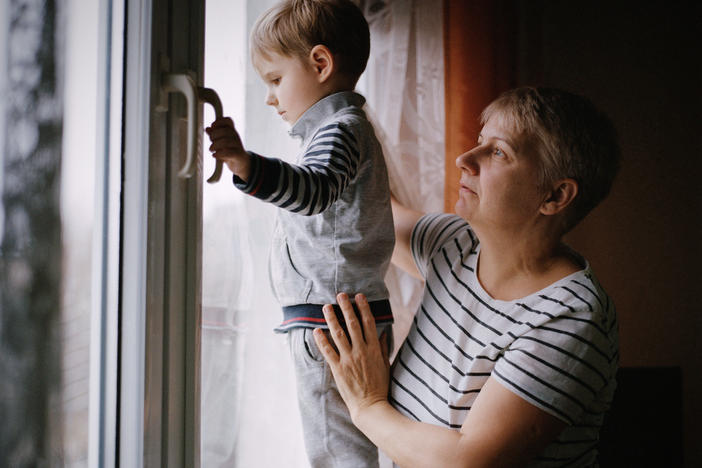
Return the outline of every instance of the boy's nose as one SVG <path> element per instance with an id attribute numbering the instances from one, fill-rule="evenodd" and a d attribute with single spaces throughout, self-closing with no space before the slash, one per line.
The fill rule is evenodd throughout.
<path id="1" fill-rule="evenodd" d="M 267 105 L 274 106 L 277 104 L 277 100 L 272 92 L 268 91 L 265 98 L 265 104 Z"/>

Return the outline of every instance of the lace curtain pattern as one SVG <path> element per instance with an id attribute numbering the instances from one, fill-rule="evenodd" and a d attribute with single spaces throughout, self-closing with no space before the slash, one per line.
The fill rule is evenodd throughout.
<path id="1" fill-rule="evenodd" d="M 427 212 L 443 211 L 445 157 L 444 144 L 444 78 L 442 10 L 436 3 L 419 0 L 401 0 L 391 1 L 361 0 L 359 4 L 368 20 L 371 31 L 371 55 L 366 72 L 359 86 L 368 99 L 367 111 L 383 144 L 390 177 L 391 189 L 399 201 L 415 209 Z M 385 280 L 391 292 L 391 302 L 396 315 L 395 332 L 395 345 L 399 345 L 405 337 L 422 292 L 421 283 L 392 266 Z"/>

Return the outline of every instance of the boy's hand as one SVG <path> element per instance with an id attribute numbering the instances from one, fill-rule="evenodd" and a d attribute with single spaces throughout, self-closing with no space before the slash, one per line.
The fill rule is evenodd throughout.
<path id="1" fill-rule="evenodd" d="M 234 127 L 232 119 L 228 117 L 224 117 L 214 121 L 211 125 L 205 129 L 212 143 L 209 148 L 209 150 L 215 158 L 224 162 L 232 172 L 244 181 L 248 181 L 250 174 L 250 157 L 244 148 L 240 138 Z"/>

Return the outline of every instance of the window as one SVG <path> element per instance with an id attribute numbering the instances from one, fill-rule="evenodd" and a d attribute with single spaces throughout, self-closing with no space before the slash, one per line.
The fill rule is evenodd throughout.
<path id="1" fill-rule="evenodd" d="M 308 467 L 301 434 L 292 368 L 284 336 L 272 332 L 282 317 L 281 309 L 271 294 L 268 279 L 268 248 L 275 215 L 274 207 L 242 194 L 232 185 L 230 172 L 225 167 L 221 182 L 213 185 L 205 184 L 203 191 L 203 247 L 201 427 L 202 437 L 201 455 L 202 466 L 213 467 L 283 466 Z M 206 9 L 205 64 L 205 86 L 216 89 L 222 101 L 225 115 L 231 116 L 247 147 L 264 154 L 290 160 L 297 153 L 297 142 L 287 135 L 288 127 L 273 110 L 264 104 L 264 88 L 250 63 L 248 48 L 248 31 L 259 14 L 272 5 L 274 1 L 208 0 Z M 215 164 L 207 148 L 209 141 L 205 134 L 203 152 L 205 176 L 210 176 Z M 207 127 L 215 118 L 211 106 L 205 105 L 204 122 Z"/>

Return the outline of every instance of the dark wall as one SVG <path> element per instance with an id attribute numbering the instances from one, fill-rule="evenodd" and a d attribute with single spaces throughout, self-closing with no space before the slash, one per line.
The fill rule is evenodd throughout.
<path id="1" fill-rule="evenodd" d="M 611 116 L 620 134 L 623 156 L 621 171 L 609 198 L 567 237 L 569 242 L 589 259 L 604 286 L 616 302 L 620 324 L 621 364 L 628 367 L 679 366 L 682 371 L 682 392 L 685 466 L 702 466 L 702 430 L 697 422 L 702 418 L 702 311 L 699 300 L 702 227 L 702 124 L 700 118 L 702 80 L 700 38 L 700 8 L 692 2 L 547 2 L 521 2 L 520 21 L 519 84 L 556 86 L 586 95 Z M 649 392 L 667 382 L 651 382 L 639 391 Z M 651 420 L 651 431 L 667 430 Z M 642 441 L 631 441 L 622 433 L 622 443 L 635 444 Z"/>

